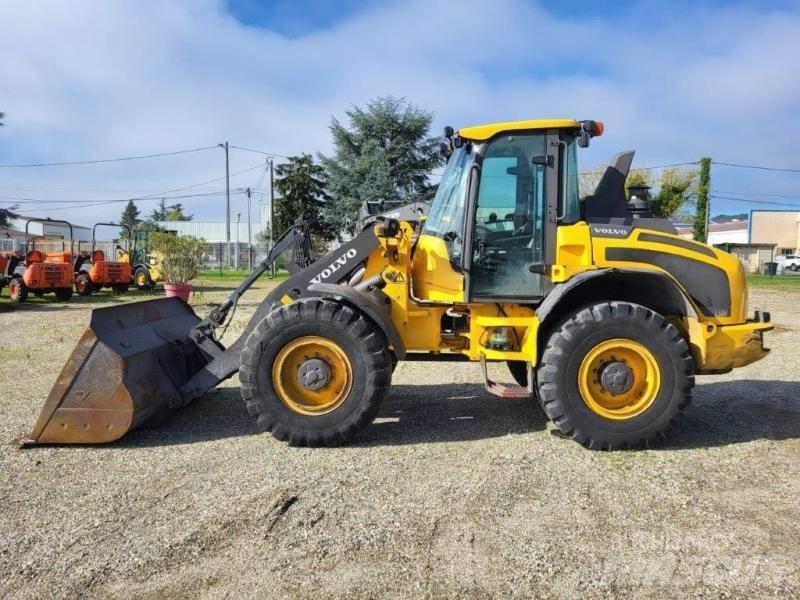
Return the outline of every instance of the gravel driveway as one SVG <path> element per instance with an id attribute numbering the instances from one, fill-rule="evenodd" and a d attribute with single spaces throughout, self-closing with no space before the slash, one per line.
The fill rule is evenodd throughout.
<path id="1" fill-rule="evenodd" d="M 235 378 L 161 425 L 137 431 L 112 446 L 17 449 L 11 440 L 29 431 L 61 366 L 85 326 L 91 307 L 123 300 L 78 298 L 70 304 L 33 303 L 20 311 L 0 313 L 0 597 L 91 597 L 251 597 L 390 596 L 415 597 L 578 596 L 797 596 L 800 583 L 800 365 L 800 292 L 751 289 L 751 306 L 771 310 L 779 330 L 768 337 L 773 352 L 765 361 L 724 376 L 699 378 L 694 400 L 666 443 L 651 450 L 595 453 L 555 436 L 531 400 L 500 400 L 484 392 L 476 364 L 401 363 L 395 374 L 393 388 L 377 422 L 351 446 L 334 449 L 292 449 L 257 431 L 240 402 Z M 269 284 L 244 299 L 227 341 L 239 331 Z M 223 288 L 210 288 L 194 301 L 199 313 L 223 296 Z"/>

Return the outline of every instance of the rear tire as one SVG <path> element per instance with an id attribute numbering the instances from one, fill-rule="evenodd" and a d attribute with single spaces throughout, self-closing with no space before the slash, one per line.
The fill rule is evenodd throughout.
<path id="1" fill-rule="evenodd" d="M 245 343 L 240 366 L 241 392 L 249 413 L 257 419 L 258 424 L 278 439 L 297 446 L 337 446 L 352 439 L 373 421 L 379 410 L 390 384 L 392 363 L 385 334 L 374 324 L 360 313 L 336 301 L 311 297 L 279 307 L 258 324 Z M 329 366 L 326 386 L 312 393 L 296 381 L 308 360 L 322 361 Z M 312 404 L 324 393 L 334 397 L 328 403 Z M 332 354 L 326 354 L 325 346 L 330 346 Z"/>
<path id="2" fill-rule="evenodd" d="M 643 306 L 624 302 L 599 303 L 582 309 L 552 334 L 544 351 L 537 373 L 539 397 L 544 411 L 563 434 L 591 449 L 614 449 L 639 446 L 664 435 L 679 413 L 689 403 L 694 382 L 694 363 L 687 344 L 678 330 L 660 315 Z"/>
<path id="3" fill-rule="evenodd" d="M 94 286 L 88 274 L 86 273 L 80 273 L 75 280 L 75 288 L 79 296 L 89 296 L 93 291 Z"/>
<path id="4" fill-rule="evenodd" d="M 55 295 L 58 300 L 63 301 L 68 301 L 72 298 L 73 294 L 73 287 L 67 288 L 59 288 L 55 289 Z"/>
<path id="5" fill-rule="evenodd" d="M 9 284 L 9 292 L 10 302 L 14 304 L 19 304 L 25 302 L 28 295 L 28 290 L 21 277 L 13 277 Z"/>

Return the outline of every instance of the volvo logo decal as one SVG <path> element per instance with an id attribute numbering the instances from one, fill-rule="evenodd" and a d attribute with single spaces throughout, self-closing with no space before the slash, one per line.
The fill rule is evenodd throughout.
<path id="1" fill-rule="evenodd" d="M 356 249 L 352 248 L 345 253 L 334 260 L 330 265 L 326 267 L 317 275 L 311 279 L 311 283 L 316 284 L 327 280 L 334 274 L 340 270 L 350 259 L 354 258 L 357 254 Z"/>

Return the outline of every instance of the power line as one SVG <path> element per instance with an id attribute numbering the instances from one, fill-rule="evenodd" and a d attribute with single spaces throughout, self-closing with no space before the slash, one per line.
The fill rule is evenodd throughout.
<path id="1" fill-rule="evenodd" d="M 226 176 L 220 177 L 173 189 L 163 191 L 146 195 L 124 198 L 92 200 L 83 200 L 82 203 L 96 203 L 99 205 L 116 202 L 141 201 L 152 199 L 160 199 L 171 193 L 184 191 L 226 179 Z M 44 199 L 24 197 L 2 196 L 0 199 L 15 201 L 40 201 L 44 203 L 49 202 L 78 202 L 78 200 L 56 201 L 52 201 Z M 247 168 L 230 174 L 230 177 L 234 177 L 264 166 L 260 163 Z"/>
<path id="2" fill-rule="evenodd" d="M 89 204 L 78 204 L 70 206 L 64 206 L 41 208 L 25 209 L 26 212 L 50 212 L 60 210 L 69 210 L 79 208 L 94 207 L 118 203 L 127 202 L 130 200 L 145 202 L 149 201 L 153 202 L 161 200 L 163 197 L 145 198 L 120 199 L 111 200 Z M 174 199 L 191 198 L 219 196 L 225 193 L 215 192 L 206 194 L 192 194 L 181 196 L 174 196 L 163 198 L 166 199 Z M 245 193 L 243 189 L 232 190 L 231 193 L 241 194 Z"/>
<path id="3" fill-rule="evenodd" d="M 273 157 L 279 157 L 288 159 L 291 157 L 284 155 L 280 154 L 271 152 L 267 152 L 259 150 L 243 147 L 232 145 L 230 145 L 230 148 L 236 149 L 253 153 L 261 154 L 261 155 Z"/>
<path id="4" fill-rule="evenodd" d="M 151 198 L 126 198 L 81 200 L 77 199 L 65 200 L 50 200 L 37 198 L 0 196 L 0 200 L 4 200 L 13 201 L 17 204 L 73 204 L 77 202 L 83 203 L 87 205 L 117 202 L 126 202 L 130 200 L 166 200 L 219 195 L 225 193 L 224 189 L 219 191 L 199 192 L 197 193 L 173 196 L 167 195 Z"/>
<path id="5" fill-rule="evenodd" d="M 216 148 L 216 146 L 201 147 L 170 152 L 133 156 L 105 159 L 77 161 L 71 161 L 44 163 L 18 164 L 0 164 L 0 168 L 20 168 L 41 167 L 96 164 L 119 162 L 153 158 L 171 156 L 197 152 Z"/>
<path id="6" fill-rule="evenodd" d="M 750 199 L 729 197 L 712 195 L 712 199 L 738 202 L 751 204 L 766 205 L 773 205 L 793 207 L 800 208 L 800 203 L 791 203 L 763 200 L 756 200 Z"/>
<path id="7" fill-rule="evenodd" d="M 757 165 L 739 164 L 723 162 L 719 162 L 713 159 L 712 162 L 715 165 L 743 168 L 762 170 L 783 172 L 800 173 L 800 169 L 781 168 Z"/>
<path id="8" fill-rule="evenodd" d="M 223 176 L 202 182 L 183 187 L 165 191 L 140 197 L 141 198 L 132 198 L 135 200 L 139 199 L 142 200 L 154 197 L 159 197 L 166 194 L 183 191 L 226 179 L 227 177 Z M 230 177 L 234 177 L 241 174 L 254 170 L 263 166 L 264 164 L 260 163 L 253 166 L 230 174 Z"/>
<path id="9" fill-rule="evenodd" d="M 764 193 L 760 192 L 744 191 L 730 191 L 714 190 L 714 193 L 722 194 L 743 195 L 748 195 L 768 197 L 774 197 L 783 198 L 796 199 L 800 200 L 800 196 L 796 194 L 791 195 L 785 194 Z"/>
<path id="10" fill-rule="evenodd" d="M 669 164 L 652 166 L 646 167 L 631 167 L 631 170 L 645 171 L 650 170 L 669 168 L 684 166 L 695 165 L 699 164 L 699 161 L 693 161 L 689 162 L 685 162 Z"/>

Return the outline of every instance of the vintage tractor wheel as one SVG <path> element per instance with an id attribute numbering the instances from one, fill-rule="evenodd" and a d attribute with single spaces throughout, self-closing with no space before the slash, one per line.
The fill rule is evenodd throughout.
<path id="1" fill-rule="evenodd" d="M 73 294 L 73 290 L 72 286 L 67 288 L 55 288 L 55 294 L 56 298 L 61 301 L 68 301 L 72 298 Z"/>
<path id="2" fill-rule="evenodd" d="M 544 411 L 563 434 L 591 449 L 613 449 L 643 445 L 664 434 L 678 414 L 689 402 L 694 381 L 694 364 L 687 343 L 676 328 L 655 312 L 643 306 L 624 302 L 599 303 L 582 309 L 552 334 L 543 353 L 537 373 L 539 397 Z"/>
<path id="3" fill-rule="evenodd" d="M 153 289 L 154 285 L 150 276 L 150 274 L 147 268 L 143 266 L 139 266 L 141 267 L 136 268 L 134 275 L 134 283 L 139 290 L 148 290 Z"/>
<path id="4" fill-rule="evenodd" d="M 15 304 L 25 302 L 28 294 L 28 290 L 21 277 L 13 277 L 9 283 L 9 295 L 11 303 Z"/>
<path id="5" fill-rule="evenodd" d="M 80 273 L 75 280 L 75 288 L 79 296 L 89 296 L 93 291 L 94 287 L 88 273 Z"/>
<path id="6" fill-rule="evenodd" d="M 258 423 L 278 439 L 300 446 L 335 446 L 349 441 L 373 421 L 383 401 L 391 380 L 391 360 L 385 336 L 380 329 L 358 312 L 336 301 L 317 298 L 298 301 L 278 308 L 262 321 L 248 337 L 241 358 L 240 371 L 241 391 L 249 413 L 257 418 Z"/>

